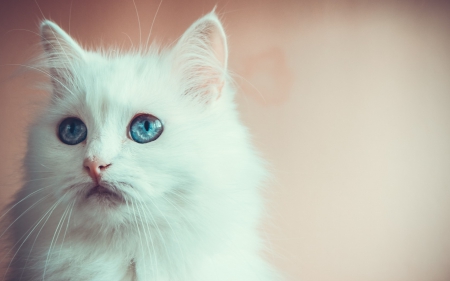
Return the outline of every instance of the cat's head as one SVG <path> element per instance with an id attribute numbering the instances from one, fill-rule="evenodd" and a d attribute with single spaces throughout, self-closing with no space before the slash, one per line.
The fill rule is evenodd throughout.
<path id="1" fill-rule="evenodd" d="M 31 128 L 27 163 L 29 186 L 43 188 L 43 192 L 56 203 L 66 206 L 74 204 L 74 215 L 98 223 L 129 221 L 131 216 L 147 211 L 157 218 L 180 212 L 185 208 L 197 208 L 202 197 L 210 202 L 205 204 L 217 204 L 212 199 L 225 189 L 243 185 L 261 171 L 257 168 L 251 169 L 252 154 L 249 150 L 245 130 L 240 124 L 236 113 L 227 67 L 227 44 L 224 30 L 214 11 L 196 21 L 183 35 L 174 47 L 166 50 L 151 49 L 147 52 L 138 52 L 123 54 L 114 50 L 107 52 L 88 51 L 79 46 L 74 40 L 53 22 L 45 21 L 41 24 L 42 44 L 45 50 L 48 74 L 51 78 L 52 96 L 46 111 Z"/>

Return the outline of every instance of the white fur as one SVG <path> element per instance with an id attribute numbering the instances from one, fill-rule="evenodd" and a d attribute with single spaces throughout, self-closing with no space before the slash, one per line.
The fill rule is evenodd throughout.
<path id="1" fill-rule="evenodd" d="M 10 267 L 10 280 L 62 280 L 247 281 L 263 281 L 276 280 L 278 276 L 260 256 L 263 245 L 257 231 L 262 211 L 262 201 L 259 189 L 265 174 L 261 161 L 252 148 L 247 131 L 239 120 L 233 98 L 233 91 L 227 71 L 227 53 L 226 38 L 217 16 L 213 12 L 200 19 L 189 28 L 174 48 L 161 51 L 153 48 L 147 53 L 122 54 L 85 51 L 53 22 L 45 21 L 41 26 L 48 73 L 52 76 L 52 101 L 31 127 L 25 164 L 25 185 L 17 194 L 11 218 L 16 221 L 10 229 L 16 244 L 12 253 L 16 253 Z M 112 183 L 125 199 L 127 203 L 113 207 L 87 199 L 83 196 L 92 185 L 92 180 L 83 168 L 84 158 L 99 157 L 112 164 L 104 173 L 104 180 Z M 146 144 L 139 144 L 130 139 L 128 132 L 130 122 L 137 113 L 149 113 L 159 118 L 164 123 L 164 132 L 157 140 Z M 78 117 L 88 126 L 88 140 L 77 145 L 66 145 L 58 139 L 57 128 L 62 119 L 71 116 Z"/>

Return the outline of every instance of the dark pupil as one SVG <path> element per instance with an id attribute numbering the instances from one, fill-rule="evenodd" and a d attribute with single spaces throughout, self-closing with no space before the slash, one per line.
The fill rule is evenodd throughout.
<path id="1" fill-rule="evenodd" d="M 145 130 L 148 131 L 150 126 L 150 125 L 149 121 L 145 121 L 144 126 Z"/>
<path id="2" fill-rule="evenodd" d="M 69 130 L 71 134 L 73 134 L 75 130 L 75 125 L 73 122 L 69 124 Z"/>

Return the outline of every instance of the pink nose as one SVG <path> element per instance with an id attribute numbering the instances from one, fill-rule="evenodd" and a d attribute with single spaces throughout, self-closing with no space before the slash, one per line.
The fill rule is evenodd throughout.
<path id="1" fill-rule="evenodd" d="M 84 164 L 83 162 L 84 167 L 92 179 L 96 182 L 100 181 L 101 173 L 108 168 L 111 164 L 94 157 L 93 159 L 88 159 L 90 158 L 85 159 Z"/>

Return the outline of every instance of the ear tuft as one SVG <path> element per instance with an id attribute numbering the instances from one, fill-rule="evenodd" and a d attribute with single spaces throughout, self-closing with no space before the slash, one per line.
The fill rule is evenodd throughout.
<path id="1" fill-rule="evenodd" d="M 84 52 L 82 48 L 65 32 L 56 24 L 48 20 L 44 20 L 40 26 L 41 42 L 46 54 L 46 62 L 50 72 L 53 86 L 53 91 L 55 95 L 61 97 L 68 89 L 69 84 L 73 81 L 73 74 L 71 68 L 74 64 L 74 62 L 83 58 Z"/>
<path id="2" fill-rule="evenodd" d="M 220 95 L 226 79 L 228 53 L 226 36 L 222 25 L 213 9 L 213 11 L 204 16 L 191 25 L 181 38 L 175 47 L 174 52 L 175 66 L 177 71 L 181 71 L 182 78 L 185 83 L 185 87 L 188 94 L 208 100 L 215 96 L 217 99 Z"/>
<path id="3" fill-rule="evenodd" d="M 211 50 L 214 54 L 216 58 L 219 62 L 221 67 L 225 69 L 227 68 L 228 53 L 226 36 L 222 25 L 220 21 L 214 11 L 215 7 L 214 10 L 199 20 L 196 26 L 194 23 L 194 33 L 198 33 L 205 43 L 210 45 Z"/>
<path id="4" fill-rule="evenodd" d="M 56 24 L 49 20 L 45 20 L 40 24 L 41 41 L 44 49 L 48 54 L 52 56 L 63 55 L 73 57 L 81 57 L 84 52 L 80 46 L 65 32 Z"/>

